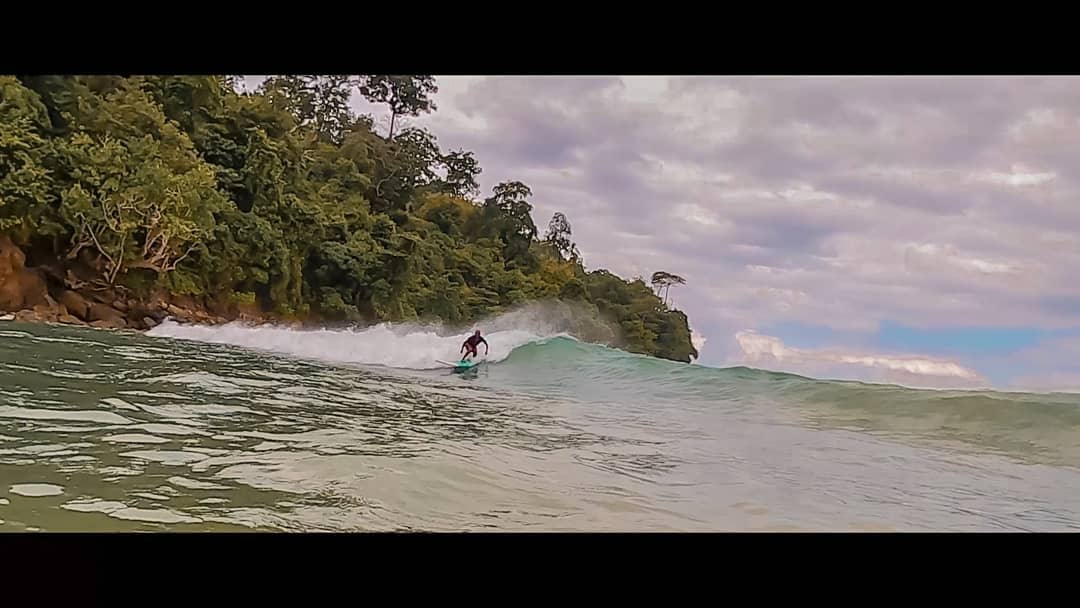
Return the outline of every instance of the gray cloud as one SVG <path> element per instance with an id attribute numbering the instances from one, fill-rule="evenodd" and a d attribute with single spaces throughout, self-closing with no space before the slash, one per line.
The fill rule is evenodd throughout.
<path id="1" fill-rule="evenodd" d="M 974 204 L 970 196 L 960 196 L 943 188 L 930 184 L 921 185 L 894 179 L 860 175 L 823 175 L 817 181 L 819 187 L 839 195 L 862 199 L 872 199 L 884 204 L 930 211 L 936 215 L 960 215 Z"/>

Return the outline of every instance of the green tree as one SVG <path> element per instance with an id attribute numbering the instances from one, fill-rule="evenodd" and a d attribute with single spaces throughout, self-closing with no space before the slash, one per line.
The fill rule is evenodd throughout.
<path id="1" fill-rule="evenodd" d="M 571 240 L 572 230 L 571 226 L 565 215 L 560 212 L 556 212 L 549 223 L 549 227 L 544 239 L 562 259 L 567 259 L 576 260 L 579 256 L 576 246 Z"/>
<path id="2" fill-rule="evenodd" d="M 663 294 L 664 303 L 667 304 L 667 296 L 672 285 L 682 285 L 686 283 L 684 277 L 663 271 L 656 271 L 651 277 L 651 283 L 658 294 Z"/>
<path id="3" fill-rule="evenodd" d="M 51 163 L 52 149 L 49 142 L 41 132 L 43 126 L 49 124 L 48 111 L 36 93 L 24 86 L 14 77 L 0 75 L 0 233 L 16 234 L 16 242 L 27 242 L 36 231 L 51 234 L 62 233 L 63 227 L 56 224 L 54 213 L 53 175 L 47 165 Z"/>
<path id="4" fill-rule="evenodd" d="M 293 114 L 303 126 L 311 129 L 319 140 L 340 145 L 345 135 L 356 120 L 349 103 L 356 81 L 354 77 L 343 75 L 317 76 L 306 75 L 276 76 L 266 79 L 259 90 L 280 107 Z"/>
<path id="5" fill-rule="evenodd" d="M 440 191 L 460 197 L 475 196 L 479 191 L 477 179 L 481 172 L 478 162 L 472 152 L 458 150 L 447 153 L 441 157 L 441 164 L 447 176 L 442 180 Z"/>
<path id="6" fill-rule="evenodd" d="M 436 104 L 430 97 L 439 91 L 433 76 L 427 75 L 395 76 L 389 75 L 369 75 L 361 78 L 359 90 L 363 96 L 371 102 L 387 104 L 391 113 L 391 120 L 387 140 L 393 140 L 396 120 L 400 116 L 415 116 L 437 110 Z"/>
<path id="7" fill-rule="evenodd" d="M 70 137 L 58 146 L 63 166 L 68 167 L 72 184 L 61 192 L 59 213 L 73 229 L 72 247 L 67 257 L 74 258 L 84 248 L 91 248 L 100 257 L 106 282 L 112 284 L 120 273 L 137 268 L 166 273 L 174 269 L 213 228 L 212 210 L 225 201 L 217 190 L 213 169 L 197 156 L 191 142 L 141 88 L 142 80 L 129 79 L 103 98 L 90 96 L 97 106 Z"/>
<path id="8" fill-rule="evenodd" d="M 480 216 L 484 224 L 481 233 L 495 237 L 503 243 L 503 256 L 509 267 L 517 267 L 532 268 L 535 259 L 531 251 L 531 244 L 537 235 L 537 229 L 531 217 L 532 206 L 527 200 L 532 193 L 529 187 L 518 181 L 510 181 L 501 183 L 494 187 L 492 196 L 485 200 L 483 206 L 484 214 Z"/>

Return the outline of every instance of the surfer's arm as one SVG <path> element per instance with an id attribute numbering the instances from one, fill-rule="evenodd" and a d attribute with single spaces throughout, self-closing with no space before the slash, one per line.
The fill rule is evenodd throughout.
<path id="1" fill-rule="evenodd" d="M 487 342 L 482 337 L 481 339 L 481 343 L 482 341 L 485 347 L 485 356 L 488 354 L 489 350 L 489 346 Z"/>

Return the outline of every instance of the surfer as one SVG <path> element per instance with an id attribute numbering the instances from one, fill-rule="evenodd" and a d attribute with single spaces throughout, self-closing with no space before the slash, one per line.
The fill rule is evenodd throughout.
<path id="1" fill-rule="evenodd" d="M 461 350 L 465 355 L 462 360 L 467 360 L 472 356 L 476 356 L 478 344 L 483 343 L 485 347 L 485 357 L 488 353 L 488 344 L 481 334 L 480 330 L 476 330 L 473 335 L 466 339 L 463 344 Z"/>

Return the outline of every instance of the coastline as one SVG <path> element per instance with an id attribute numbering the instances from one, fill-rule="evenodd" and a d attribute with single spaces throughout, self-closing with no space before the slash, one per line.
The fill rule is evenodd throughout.
<path id="1" fill-rule="evenodd" d="M 303 328 L 314 319 L 287 318 L 262 311 L 256 304 L 240 302 L 229 298 L 199 298 L 156 290 L 147 297 L 141 297 L 121 285 L 103 285 L 92 278 L 94 273 L 76 264 L 69 265 L 61 263 L 27 266 L 25 253 L 6 236 L 0 236 L 0 319 L 30 323 L 46 323 L 105 329 L 124 329 L 146 331 L 169 319 L 182 323 L 217 325 L 238 321 L 254 324 L 276 323 Z"/>
<path id="2" fill-rule="evenodd" d="M 269 325 L 291 329 L 366 328 L 393 321 L 375 318 L 354 319 L 350 322 L 326 316 L 315 310 L 284 314 L 270 310 L 251 293 L 220 292 L 212 296 L 196 296 L 172 293 L 159 284 L 141 294 L 120 282 L 108 286 L 99 267 L 100 259 L 85 254 L 69 260 L 38 254 L 35 259 L 31 248 L 25 251 L 6 235 L 0 235 L 0 320 L 113 330 L 148 331 L 168 320 L 185 325 L 216 326 L 237 322 L 250 327 Z M 670 360 L 680 360 L 632 347 L 618 323 L 587 303 L 554 297 L 546 300 L 530 300 L 502 313 L 513 314 L 534 306 L 533 311 L 581 341 Z M 475 322 L 454 323 L 438 317 L 414 322 L 464 329 Z M 28 258 L 37 261 L 37 265 L 28 265 Z"/>
<path id="3" fill-rule="evenodd" d="M 533 303 L 556 301 L 583 306 L 586 324 L 610 326 L 598 339 L 619 342 L 629 351 L 687 363 L 698 357 L 686 313 L 668 305 L 670 288 L 686 280 L 664 269 L 627 279 L 605 268 L 587 269 L 565 213 L 555 210 L 545 232 L 533 219 L 532 188 L 520 181 L 504 178 L 482 197 L 477 177 L 482 170 L 472 151 L 441 148 L 434 134 L 414 127 L 381 134 L 368 117 L 355 114 L 341 101 L 364 86 L 421 87 L 425 95 L 437 90 L 432 76 L 275 76 L 256 91 L 247 93 L 228 76 L 46 76 L 0 77 L 5 102 L 0 113 L 9 159 L 0 186 L 0 311 L 24 321 L 145 330 L 167 319 L 211 325 L 232 321 L 300 326 L 419 322 L 455 327 L 483 321 Z M 424 99 L 416 99 L 420 114 L 435 110 Z"/>

